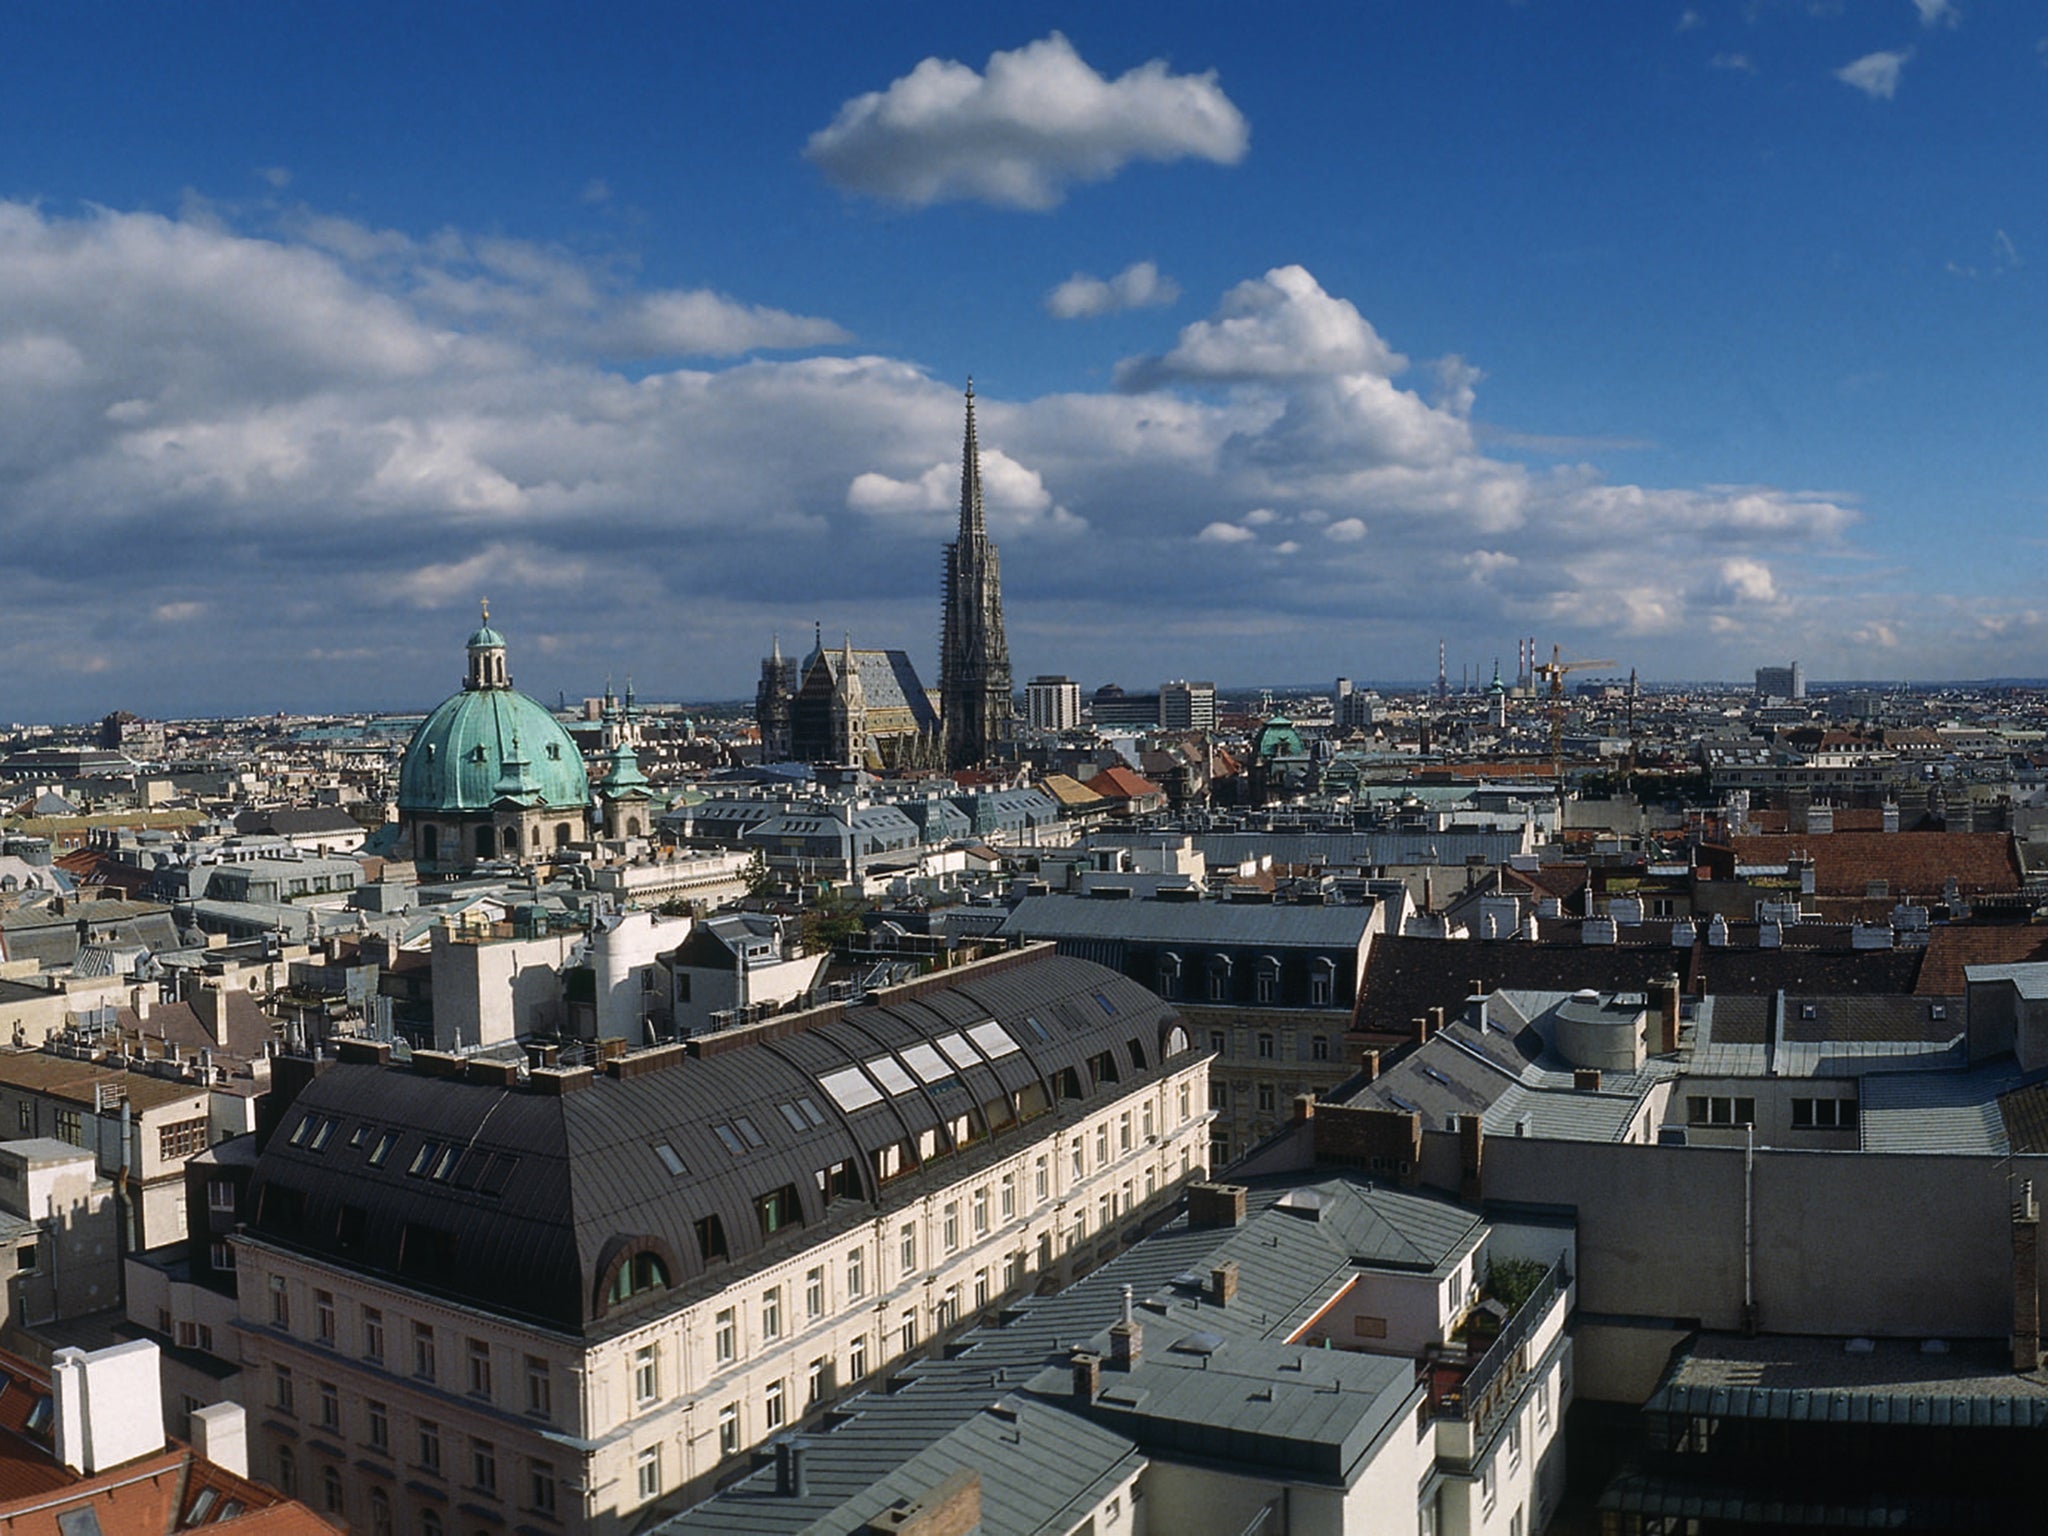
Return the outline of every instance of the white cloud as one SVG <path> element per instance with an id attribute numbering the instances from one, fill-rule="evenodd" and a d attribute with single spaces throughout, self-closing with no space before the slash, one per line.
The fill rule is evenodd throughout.
<path id="1" fill-rule="evenodd" d="M 1128 309 L 1172 305 L 1180 296 L 1180 287 L 1169 277 L 1163 277 L 1151 260 L 1134 263 L 1106 281 L 1078 272 L 1049 292 L 1044 303 L 1047 311 L 1057 319 L 1093 318 Z"/>
<path id="2" fill-rule="evenodd" d="M 1043 210 L 1060 204 L 1070 183 L 1104 181 L 1135 160 L 1168 162 L 1192 157 L 1232 165 L 1244 156 L 1249 132 L 1243 116 L 1218 86 L 1215 74 L 1175 75 L 1162 60 L 1152 60 L 1111 81 L 1083 61 L 1065 37 L 1058 32 L 1018 49 L 992 54 L 983 74 L 962 63 L 929 57 L 885 89 L 846 101 L 831 124 L 812 135 L 805 152 L 835 183 L 851 191 L 916 208 L 944 201 L 976 200 L 1003 207 Z"/>
<path id="3" fill-rule="evenodd" d="M 1250 529 L 1222 521 L 1214 521 L 1203 527 L 1197 537 L 1200 542 L 1224 544 L 1237 544 L 1255 540 L 1258 535 Z"/>
<path id="4" fill-rule="evenodd" d="M 1724 52 L 1713 55 L 1709 60 L 1709 67 L 1731 72 L 1756 74 L 1756 65 L 1749 55 L 1739 52 Z"/>
<path id="5" fill-rule="evenodd" d="M 1903 66 L 1912 56 L 1912 50 L 1872 52 L 1835 71 L 1835 78 L 1877 100 L 1889 100 L 1894 97 Z"/>
<path id="6" fill-rule="evenodd" d="M 1257 508 L 1245 514 L 1241 521 L 1247 527 L 1257 527 L 1269 525 L 1279 520 L 1279 514 L 1270 508 Z"/>
<path id="7" fill-rule="evenodd" d="M 869 470 L 854 477 L 845 500 L 848 509 L 882 519 L 915 519 L 928 537 L 942 537 L 956 527 L 960 488 L 960 465 L 956 462 L 939 461 L 914 478 L 900 479 Z M 985 515 L 992 535 L 1000 536 L 1044 532 L 1079 532 L 1087 523 L 1057 504 L 1039 473 L 1024 466 L 999 449 L 983 445 L 979 453 Z"/>
<path id="8" fill-rule="evenodd" d="M 849 333 L 830 320 L 797 315 L 764 306 L 747 304 L 708 290 L 674 290 L 649 294 L 620 308 L 609 323 L 598 328 L 605 350 L 619 356 L 731 356 L 759 350 L 803 349 L 843 344 L 852 339 Z"/>
<path id="9" fill-rule="evenodd" d="M 1366 523 L 1358 517 L 1347 517 L 1329 523 L 1323 530 L 1326 538 L 1336 542 L 1347 543 L 1356 542 L 1365 538 L 1367 531 Z"/>
<path id="10" fill-rule="evenodd" d="M 1945 26 L 1952 28 L 1960 24 L 1960 15 L 1952 0 L 1912 0 L 1923 27 L 1930 28 Z"/>
<path id="11" fill-rule="evenodd" d="M 1126 359 L 1117 369 L 1117 383 L 1126 389 L 1152 389 L 1169 383 L 1275 381 L 1321 376 L 1368 374 L 1387 379 L 1405 369 L 1407 360 L 1391 350 L 1351 302 L 1328 295 L 1305 268 L 1292 265 L 1272 269 L 1261 278 L 1241 283 L 1226 295 L 1215 318 L 1192 323 L 1180 332 L 1176 346 L 1162 356 Z"/>

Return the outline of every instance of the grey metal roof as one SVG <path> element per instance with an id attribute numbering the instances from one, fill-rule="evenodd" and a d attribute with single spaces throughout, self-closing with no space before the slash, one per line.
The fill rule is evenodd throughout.
<path id="1" fill-rule="evenodd" d="M 926 1492 L 952 1471 L 970 1466 L 981 1474 L 983 1536 L 1031 1536 L 1074 1528 L 1080 1512 L 1135 1466 L 1139 1453 L 1284 1466 L 1292 1478 L 1342 1484 L 1355 1475 L 1361 1450 L 1405 1417 L 1418 1391 L 1412 1360 L 1299 1349 L 1282 1343 L 1377 1254 L 1407 1268 L 1466 1254 L 1482 1229 L 1476 1214 L 1440 1200 L 1343 1176 L 1305 1187 L 1318 1195 L 1319 1220 L 1275 1207 L 1298 1187 L 1286 1178 L 1252 1184 L 1245 1225 L 1225 1230 L 1191 1230 L 1182 1217 L 1062 1292 L 1007 1313 L 1008 1322 L 972 1331 L 939 1358 L 907 1366 L 895 1391 L 857 1396 L 832 1414 L 835 1427 L 804 1435 L 808 1493 L 802 1498 L 778 1494 L 774 1469 L 761 1470 L 658 1528 L 659 1536 L 849 1536 L 897 1500 Z M 1102 1396 L 1085 1408 L 1072 1399 L 1067 1361 L 1077 1342 L 1104 1353 L 1125 1284 L 1136 1295 L 1144 1347 L 1137 1372 L 1102 1371 Z M 1239 1264 L 1239 1289 L 1234 1303 L 1219 1307 L 1182 1281 L 1227 1260 Z M 1205 1332 L 1219 1342 L 1206 1357 L 1174 1351 L 1174 1343 Z"/>
<path id="2" fill-rule="evenodd" d="M 1864 1076 L 1859 1083 L 1859 1120 L 1864 1151 L 2005 1155 L 2010 1147 L 1998 1098 L 2023 1080 L 2018 1064 L 2009 1059 L 1968 1071 L 1876 1073 Z"/>
<path id="3" fill-rule="evenodd" d="M 1374 905 L 1296 905 L 1258 902 L 1166 901 L 1133 898 L 1112 899 L 1050 894 L 1026 897 L 1011 912 L 1000 931 L 1005 936 L 1039 939 L 1075 938 L 1164 943 L 1214 944 L 1249 948 L 1262 945 L 1357 950 L 1377 910 Z"/>
<path id="4" fill-rule="evenodd" d="M 2048 962 L 2020 962 L 2022 963 L 1969 965 L 1964 972 L 1967 983 L 1977 984 L 2005 981 L 2012 983 L 2024 999 L 2035 1002 L 2048 998 Z"/>
<path id="5" fill-rule="evenodd" d="M 254 1236 L 346 1266 L 404 1275 L 407 1283 L 480 1307 L 575 1332 L 600 1333 L 622 1324 L 604 1305 L 604 1280 L 630 1244 L 659 1255 L 676 1301 L 729 1283 L 749 1265 L 913 1199 L 1090 1111 L 1094 1102 L 1155 1076 L 1177 1015 L 1148 991 L 1094 964 L 1042 950 L 966 967 L 853 1008 L 773 1021 L 650 1056 L 558 1096 L 532 1080 L 512 1088 L 368 1065 L 333 1065 L 302 1092 L 257 1164 Z M 1035 1081 L 1052 1107 L 1039 1118 L 988 1137 L 985 1109 Z M 760 1197 L 793 1188 L 800 1223 L 764 1235 Z M 854 1163 L 862 1198 L 828 1201 L 816 1175 L 840 1162 Z M 908 1142 L 904 1176 L 879 1184 L 873 1153 Z M 730 1259 L 707 1258 L 699 1246 L 697 1222 L 717 1217 Z M 1108 1052 L 1122 1081 L 1094 1086 L 1088 1061 Z M 913 1151 L 922 1132 L 936 1134 L 940 1153 L 921 1171 Z M 1071 1072 L 1084 1098 L 1062 1101 L 1057 1079 Z M 966 1115 L 972 1138 L 955 1149 L 950 1124 Z M 325 1138 L 314 1129 L 292 1144 L 302 1124 L 333 1120 Z M 370 1161 L 384 1132 L 396 1138 L 376 1167 Z M 685 1170 L 676 1175 L 657 1149 L 665 1146 Z"/>
<path id="6" fill-rule="evenodd" d="M 1911 1340 L 1860 1341 L 1853 1351 L 1842 1338 L 1702 1336 L 1677 1354 L 1662 1383 L 1644 1406 L 1645 1412 L 1804 1422 L 1990 1427 L 2048 1428 L 2048 1374 L 2013 1372 L 2009 1355 L 1992 1344 L 1944 1341 L 1939 1351 L 1927 1351 Z"/>

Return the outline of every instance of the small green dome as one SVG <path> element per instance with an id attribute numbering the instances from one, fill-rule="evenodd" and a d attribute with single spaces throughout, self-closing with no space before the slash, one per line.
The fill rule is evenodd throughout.
<path id="1" fill-rule="evenodd" d="M 560 723 L 536 701 L 510 688 L 468 689 L 447 699 L 427 716 L 408 743 L 400 775 L 398 806 L 403 813 L 431 814 L 487 811 L 509 791 L 523 804 L 582 811 L 590 804 L 590 791 L 581 752 Z"/>
<path id="2" fill-rule="evenodd" d="M 468 649 L 473 650 L 487 648 L 503 649 L 507 643 L 501 635 L 485 623 L 473 632 L 466 643 Z"/>

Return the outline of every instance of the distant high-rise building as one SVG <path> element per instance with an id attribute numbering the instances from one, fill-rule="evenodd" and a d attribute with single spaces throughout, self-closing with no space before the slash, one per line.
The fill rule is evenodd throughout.
<path id="1" fill-rule="evenodd" d="M 1036 731 L 1060 732 L 1078 727 L 1082 718 L 1079 684 L 1066 676 L 1042 675 L 1031 679 L 1026 688 L 1026 716 L 1029 726 Z"/>
<path id="2" fill-rule="evenodd" d="M 1103 684 L 1091 695 L 1090 714 L 1092 722 L 1098 729 L 1108 727 L 1154 727 L 1160 723 L 1160 696 L 1156 693 L 1130 694 L 1114 683 Z"/>
<path id="3" fill-rule="evenodd" d="M 988 538 L 985 525 L 972 385 L 967 388 L 958 537 L 945 551 L 944 603 L 939 689 L 946 764 L 955 769 L 981 761 L 1012 740 L 1014 706 L 1010 665 L 1002 616 L 998 549 Z"/>
<path id="4" fill-rule="evenodd" d="M 1806 697 L 1806 686 L 1802 663 L 1796 660 L 1788 665 L 1756 668 L 1754 690 L 1757 697 L 1802 700 Z"/>
<path id="5" fill-rule="evenodd" d="M 1209 730 L 1214 728 L 1216 719 L 1216 690 L 1213 682 L 1176 680 L 1162 684 L 1160 691 L 1158 723 L 1164 730 Z"/>

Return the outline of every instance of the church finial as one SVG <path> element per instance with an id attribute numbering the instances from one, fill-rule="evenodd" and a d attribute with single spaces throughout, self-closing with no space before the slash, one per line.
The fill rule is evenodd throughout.
<path id="1" fill-rule="evenodd" d="M 489 623 L 489 613 L 488 598 L 484 597 L 480 600 L 481 616 L 482 623 L 486 628 Z"/>

